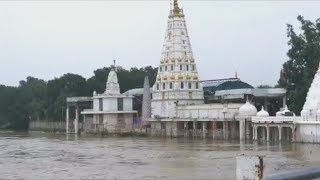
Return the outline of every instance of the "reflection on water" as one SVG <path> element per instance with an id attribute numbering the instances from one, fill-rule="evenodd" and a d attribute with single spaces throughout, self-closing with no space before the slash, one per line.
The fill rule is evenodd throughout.
<path id="1" fill-rule="evenodd" d="M 235 155 L 242 153 L 265 156 L 266 172 L 267 174 L 282 170 L 300 169 L 302 167 L 311 166 L 320 164 L 320 146 L 309 144 L 264 143 L 250 142 L 246 144 L 240 143 L 236 141 L 218 141 L 195 139 L 167 139 L 145 138 L 107 138 L 79 137 L 60 135 L 11 133 L 3 132 L 0 135 L 0 170 L 1 178 L 48 179 L 121 179 L 220 179 L 235 179 L 236 165 Z"/>

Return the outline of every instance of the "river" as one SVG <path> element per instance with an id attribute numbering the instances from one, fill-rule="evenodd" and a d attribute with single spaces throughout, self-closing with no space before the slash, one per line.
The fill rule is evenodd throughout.
<path id="1" fill-rule="evenodd" d="M 273 143 L 249 143 L 245 144 L 234 141 L 219 141 L 195 139 L 174 139 L 118 137 L 99 138 L 95 137 L 80 137 L 61 135 L 53 135 L 42 133 L 24 133 L 0 132 L 0 171 L 1 179 L 116 179 L 236 179 L 236 155 L 242 153 L 250 155 L 263 155 L 265 163 L 265 173 L 268 174 L 283 170 L 292 170 L 320 164 L 320 146 L 309 144 Z"/>

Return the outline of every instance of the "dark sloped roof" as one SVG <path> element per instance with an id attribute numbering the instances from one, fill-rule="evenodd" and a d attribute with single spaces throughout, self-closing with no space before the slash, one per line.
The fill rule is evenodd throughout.
<path id="1" fill-rule="evenodd" d="M 217 81 L 213 81 L 213 84 L 211 81 L 205 82 L 203 82 L 203 86 L 204 94 L 207 95 L 214 95 L 216 91 L 230 90 L 235 89 L 254 89 L 254 87 L 247 83 L 240 80 L 241 79 L 229 78 L 231 79 L 226 79 Z"/>
<path id="2" fill-rule="evenodd" d="M 237 89 L 253 89 L 254 87 L 247 83 L 243 82 L 240 80 L 236 81 L 228 81 L 221 84 L 216 87 L 216 91 L 224 90 Z"/>

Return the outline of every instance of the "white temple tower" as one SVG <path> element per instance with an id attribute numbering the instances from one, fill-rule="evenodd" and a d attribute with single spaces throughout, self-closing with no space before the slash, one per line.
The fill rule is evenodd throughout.
<path id="1" fill-rule="evenodd" d="M 153 88 L 152 111 L 152 117 L 156 117 L 169 118 L 176 117 L 175 108 L 176 104 L 181 105 L 203 104 L 204 102 L 202 85 L 199 82 L 199 78 L 195 61 L 192 51 L 185 20 L 185 16 L 182 9 L 179 8 L 177 0 L 174 0 L 173 10 L 171 8 L 168 18 L 167 28 L 164 41 L 160 63 L 157 77 Z"/>
<path id="2" fill-rule="evenodd" d="M 320 120 L 320 64 L 317 72 L 316 73 L 312 83 L 309 89 L 309 91 L 307 95 L 305 103 L 301 112 L 301 117 L 302 115 L 303 120 Z"/>

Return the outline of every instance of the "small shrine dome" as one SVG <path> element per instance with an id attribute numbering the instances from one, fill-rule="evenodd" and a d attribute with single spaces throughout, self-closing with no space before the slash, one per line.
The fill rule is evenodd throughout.
<path id="1" fill-rule="evenodd" d="M 248 100 L 246 103 L 239 108 L 239 115 L 244 116 L 256 116 L 257 112 L 257 111 L 256 107 L 252 105 Z"/>
<path id="2" fill-rule="evenodd" d="M 268 112 L 264 110 L 264 109 L 263 105 L 261 109 L 257 114 L 257 116 L 262 117 L 266 117 L 270 116 Z"/>
<path id="3" fill-rule="evenodd" d="M 277 113 L 276 111 L 276 116 L 283 116 L 282 111 L 278 111 Z"/>

